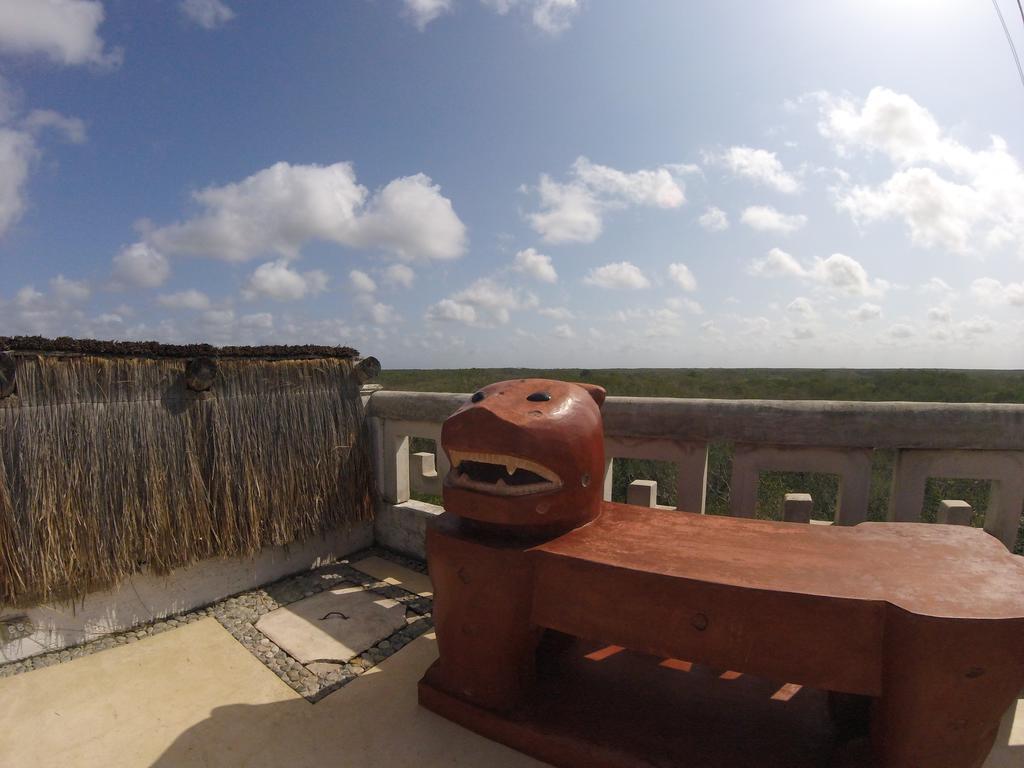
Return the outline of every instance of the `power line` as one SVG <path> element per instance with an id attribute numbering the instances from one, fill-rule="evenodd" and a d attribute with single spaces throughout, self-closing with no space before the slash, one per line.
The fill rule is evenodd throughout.
<path id="1" fill-rule="evenodd" d="M 1022 66 L 1011 35 L 999 6 L 997 0 L 991 0 L 1000 21 L 1016 65 L 1022 86 L 1024 86 L 1024 69 Z M 1020 0 L 1017 0 L 1020 11 L 1024 20 L 1024 6 L 1022 6 Z"/>
<path id="2" fill-rule="evenodd" d="M 1019 9 L 1021 15 L 1022 21 L 1023 23 L 1024 21 L 1024 4 L 1023 6 L 1021 0 L 1017 0 L 1018 9 Z"/>

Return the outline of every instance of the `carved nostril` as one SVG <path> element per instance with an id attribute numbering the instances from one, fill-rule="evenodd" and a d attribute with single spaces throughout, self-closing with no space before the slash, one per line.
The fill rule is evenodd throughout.
<path id="1" fill-rule="evenodd" d="M 550 401 L 551 397 L 550 393 L 542 391 L 531 393 L 527 398 L 527 400 L 533 402 L 543 402 Z"/>
<path id="2" fill-rule="evenodd" d="M 485 398 L 485 394 L 481 391 L 474 393 L 471 398 L 471 402 L 476 403 L 480 402 Z"/>

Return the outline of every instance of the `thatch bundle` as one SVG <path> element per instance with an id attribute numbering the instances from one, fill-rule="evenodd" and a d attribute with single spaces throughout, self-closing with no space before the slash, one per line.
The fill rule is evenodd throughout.
<path id="1" fill-rule="evenodd" d="M 210 557 L 252 554 L 269 545 L 286 544 L 372 516 L 372 470 L 360 415 L 358 372 L 353 363 L 354 349 L 337 356 L 300 359 L 217 358 L 210 390 L 198 393 L 185 385 L 187 359 L 16 352 L 16 393 L 0 400 L 0 605 L 20 605 L 79 596 L 110 585 L 143 568 L 160 573 Z"/>

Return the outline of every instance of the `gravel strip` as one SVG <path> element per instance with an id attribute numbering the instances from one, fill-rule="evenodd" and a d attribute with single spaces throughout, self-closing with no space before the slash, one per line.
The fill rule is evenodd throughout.
<path id="1" fill-rule="evenodd" d="M 215 617 L 226 630 L 259 660 L 299 694 L 314 702 L 343 686 L 432 628 L 432 600 L 378 580 L 354 568 L 352 563 L 375 555 L 417 572 L 426 573 L 425 563 L 373 546 L 341 560 L 220 601 L 211 605 L 103 637 L 72 647 L 0 665 L 0 678 L 54 665 L 164 632 L 207 617 Z M 355 585 L 399 602 L 406 607 L 406 626 L 345 664 L 314 662 L 303 666 L 253 626 L 264 614 L 293 602 L 342 585 Z"/>

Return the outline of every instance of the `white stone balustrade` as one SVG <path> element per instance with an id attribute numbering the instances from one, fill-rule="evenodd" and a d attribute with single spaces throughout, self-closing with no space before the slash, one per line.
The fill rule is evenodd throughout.
<path id="1" fill-rule="evenodd" d="M 441 495 L 441 479 L 436 469 L 435 462 L 435 454 L 427 452 L 415 452 L 410 457 L 410 487 L 412 492 L 433 495 Z"/>
<path id="2" fill-rule="evenodd" d="M 939 505 L 936 522 L 943 524 L 970 526 L 972 523 L 974 511 L 970 504 L 962 500 L 942 500 Z"/>
<path id="3" fill-rule="evenodd" d="M 709 441 L 732 443 L 734 450 L 730 492 L 730 514 L 754 516 L 760 475 L 771 471 L 834 473 L 841 480 L 835 524 L 853 525 L 867 518 L 873 451 L 881 449 L 896 451 L 889 519 L 897 521 L 920 521 L 923 509 L 925 484 L 928 478 L 978 478 L 992 481 L 992 498 L 984 519 L 984 528 L 1011 548 L 1015 543 L 1024 505 L 1024 406 L 1005 404 L 882 403 L 863 402 L 728 400 L 609 397 L 603 407 L 608 465 L 605 480 L 605 499 L 610 497 L 616 459 L 650 459 L 675 465 L 678 491 L 677 509 L 702 514 L 705 506 Z M 404 527 L 402 550 L 422 556 L 422 542 L 413 541 L 423 519 L 442 510 L 429 504 L 410 503 L 410 461 L 418 461 L 412 475 L 428 479 L 426 458 L 409 459 L 409 438 L 424 437 L 439 443 L 441 422 L 469 397 L 463 394 L 378 391 L 370 397 L 366 411 L 376 447 L 379 487 L 385 510 L 378 520 L 395 520 L 403 514 L 418 522 Z M 442 451 L 436 455 L 436 481 L 439 485 L 449 468 Z"/>

